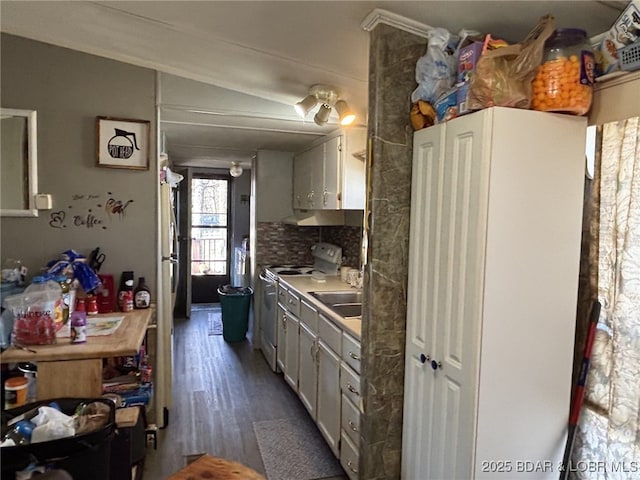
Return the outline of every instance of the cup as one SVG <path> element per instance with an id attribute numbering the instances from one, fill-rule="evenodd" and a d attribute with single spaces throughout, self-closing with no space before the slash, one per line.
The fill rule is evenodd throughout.
<path id="1" fill-rule="evenodd" d="M 346 283 L 350 283 L 348 281 L 348 272 L 353 268 L 348 266 L 347 266 L 343 266 L 340 268 L 340 272 L 341 280 Z"/>
<path id="2" fill-rule="evenodd" d="M 356 269 L 352 268 L 348 270 L 347 277 L 347 282 L 352 286 L 356 287 L 358 283 L 359 271 Z"/>

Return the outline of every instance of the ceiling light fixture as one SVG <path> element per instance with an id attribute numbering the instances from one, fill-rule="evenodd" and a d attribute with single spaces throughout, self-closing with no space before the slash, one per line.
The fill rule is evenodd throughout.
<path id="1" fill-rule="evenodd" d="M 356 117 L 355 113 L 351 110 L 345 101 L 340 100 L 336 103 L 335 107 L 340 119 L 340 124 L 344 126 L 350 125 L 354 121 Z"/>
<path id="2" fill-rule="evenodd" d="M 321 126 L 327 123 L 331 112 L 331 106 L 327 104 L 322 104 L 314 117 L 314 121 L 317 125 Z"/>
<path id="3" fill-rule="evenodd" d="M 327 85 L 317 84 L 311 87 L 307 96 L 302 100 L 294 105 L 296 112 L 304 119 L 317 104 L 321 104 L 314 118 L 315 123 L 321 126 L 327 123 L 333 107 L 335 107 L 340 119 L 340 124 L 344 126 L 349 125 L 355 120 L 356 116 L 354 112 L 350 109 L 346 101 L 339 99 L 339 94 L 335 88 Z"/>
<path id="4" fill-rule="evenodd" d="M 238 162 L 232 162 L 232 164 L 229 170 L 230 175 L 233 177 L 238 177 L 242 175 L 243 171 L 242 167 L 240 166 Z"/>

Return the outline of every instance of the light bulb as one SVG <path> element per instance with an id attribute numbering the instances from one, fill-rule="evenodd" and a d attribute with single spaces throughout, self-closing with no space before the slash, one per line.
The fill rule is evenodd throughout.
<path id="1" fill-rule="evenodd" d="M 233 177 L 240 177 L 243 172 L 243 170 L 241 166 L 236 162 L 232 162 L 232 164 L 229 170 L 230 175 Z"/>

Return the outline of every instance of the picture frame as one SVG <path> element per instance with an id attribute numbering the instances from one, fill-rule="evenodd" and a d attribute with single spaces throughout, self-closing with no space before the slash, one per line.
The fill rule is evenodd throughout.
<path id="1" fill-rule="evenodd" d="M 143 170 L 149 170 L 150 121 L 98 116 L 96 119 L 97 167 Z"/>

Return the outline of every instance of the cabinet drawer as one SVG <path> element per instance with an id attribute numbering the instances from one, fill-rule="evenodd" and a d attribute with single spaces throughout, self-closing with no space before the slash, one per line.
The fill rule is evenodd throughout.
<path id="1" fill-rule="evenodd" d="M 360 369 L 361 347 L 360 342 L 355 339 L 349 335 L 343 332 L 342 343 L 342 358 L 348 365 L 354 369 L 356 373 L 360 373 Z"/>
<path id="2" fill-rule="evenodd" d="M 350 480 L 358 480 L 359 476 L 358 472 L 359 454 L 358 449 L 350 439 L 343 429 L 341 434 L 340 463 L 347 474 Z"/>
<path id="3" fill-rule="evenodd" d="M 356 406 L 343 394 L 342 396 L 341 423 L 342 430 L 346 433 L 357 447 L 359 445 L 360 435 L 359 412 Z"/>
<path id="4" fill-rule="evenodd" d="M 360 406 L 360 378 L 343 360 L 341 363 L 341 369 L 340 382 L 342 393 L 357 406 Z"/>
<path id="5" fill-rule="evenodd" d="M 283 286 L 280 284 L 278 284 L 277 291 L 277 298 L 278 302 L 284 306 L 288 305 L 287 304 L 287 289 Z"/>
<path id="6" fill-rule="evenodd" d="M 313 333 L 317 333 L 318 329 L 318 314 L 316 309 L 307 303 L 303 300 L 300 300 L 300 317 L 301 321 L 305 323 Z"/>
<path id="7" fill-rule="evenodd" d="M 341 352 L 341 346 L 342 330 L 321 314 L 318 314 L 318 335 L 332 350 L 338 354 Z"/>
<path id="8" fill-rule="evenodd" d="M 299 318 L 300 314 L 300 301 L 299 296 L 296 291 L 288 290 L 287 293 L 286 307 L 289 312 L 295 316 Z"/>

